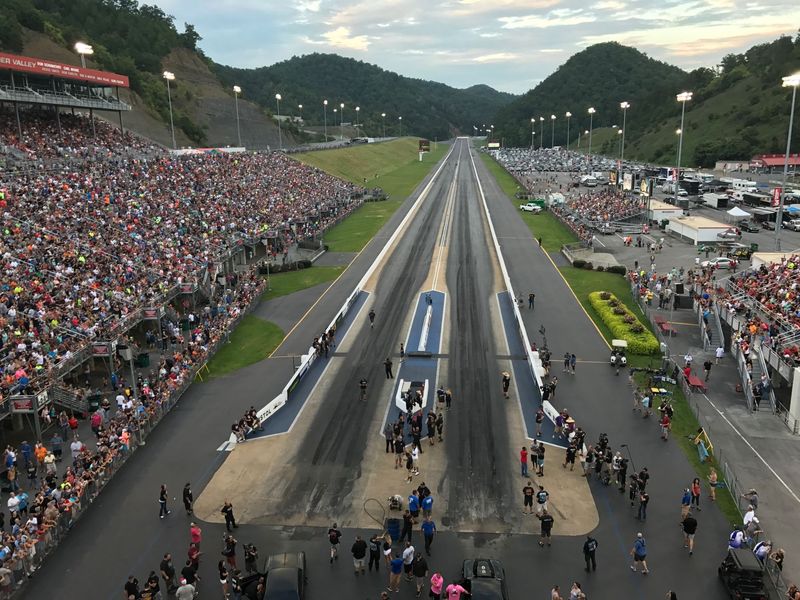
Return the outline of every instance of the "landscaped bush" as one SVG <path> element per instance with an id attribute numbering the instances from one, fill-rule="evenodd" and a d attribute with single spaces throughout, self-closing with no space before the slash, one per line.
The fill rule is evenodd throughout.
<path id="1" fill-rule="evenodd" d="M 628 351 L 634 354 L 648 355 L 659 352 L 659 343 L 653 334 L 643 326 L 636 316 L 627 309 L 613 294 L 598 291 L 589 294 L 590 304 L 597 313 L 616 339 L 622 339 L 628 342 Z M 618 306 L 610 306 L 610 301 L 616 301 Z"/>
<path id="2" fill-rule="evenodd" d="M 625 266 L 623 265 L 613 265 L 606 268 L 606 272 L 612 273 L 619 274 L 624 276 L 626 274 L 627 270 Z"/>
<path id="3" fill-rule="evenodd" d="M 602 272 L 606 270 L 604 266 L 602 265 L 598 265 L 595 270 L 601 272 Z"/>
<path id="4" fill-rule="evenodd" d="M 572 262 L 573 267 L 578 268 L 583 268 L 586 263 L 586 261 L 582 259 L 577 259 Z"/>
<path id="5" fill-rule="evenodd" d="M 584 269 L 588 270 L 592 270 L 593 268 L 593 264 L 590 262 L 586 262 L 583 266 Z"/>

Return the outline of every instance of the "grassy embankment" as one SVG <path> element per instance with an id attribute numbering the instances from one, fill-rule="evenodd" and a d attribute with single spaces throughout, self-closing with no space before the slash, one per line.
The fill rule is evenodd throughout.
<path id="1" fill-rule="evenodd" d="M 622 275 L 579 269 L 570 266 L 559 268 L 560 272 L 576 296 L 581 305 L 609 345 L 613 335 L 589 302 L 589 293 L 596 291 L 610 291 L 647 327 L 652 331 L 652 326 L 635 301 L 627 281 Z M 665 385 L 671 391 L 675 410 L 672 425 L 672 438 L 681 447 L 689 462 L 704 483 L 711 468 L 715 468 L 722 482 L 722 470 L 712 456 L 708 462 L 701 463 L 693 438 L 700 425 L 679 386 Z M 549 251 L 558 251 L 562 244 L 577 241 L 573 234 L 548 211 L 537 215 L 521 212 L 521 217 L 537 238 L 541 236 L 544 248 Z M 512 176 L 500 165 L 490 157 L 482 154 L 483 159 L 511 201 L 518 203 L 513 196 L 519 186 Z M 726 487 L 718 490 L 716 503 L 726 518 L 732 522 L 738 522 L 740 517 L 736 504 Z M 630 355 L 628 366 L 659 368 L 661 360 L 656 356 L 640 356 Z M 639 372 L 636 376 L 637 384 L 645 385 L 647 375 Z"/>
<path id="2" fill-rule="evenodd" d="M 392 142 L 299 154 L 294 156 L 306 163 L 316 166 L 338 177 L 370 187 L 381 186 L 389 196 L 388 201 L 367 203 L 326 235 L 325 240 L 332 251 L 360 251 L 397 209 L 447 150 L 448 146 L 441 143 L 419 163 L 416 138 L 403 138 Z M 224 345 L 208 364 L 211 377 L 226 375 L 268 357 L 282 341 L 284 333 L 276 324 L 248 314 L 232 334 L 229 344 Z M 270 289 L 262 295 L 262 300 L 269 300 L 337 279 L 345 267 L 319 267 L 315 266 L 307 269 L 270 275 Z"/>
<path id="3" fill-rule="evenodd" d="M 341 223 L 325 234 L 325 243 L 333 252 L 357 252 L 361 250 L 400 206 L 449 148 L 447 144 L 439 143 L 419 162 L 417 138 L 403 138 L 384 143 L 354 146 L 342 149 L 316 151 L 294 155 L 298 160 L 317 167 L 336 176 L 370 188 L 380 187 L 390 196 L 386 201 L 366 203 Z"/>

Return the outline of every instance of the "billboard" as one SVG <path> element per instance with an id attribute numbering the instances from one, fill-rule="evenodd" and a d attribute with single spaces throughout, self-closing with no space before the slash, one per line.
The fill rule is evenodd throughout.
<path id="1" fill-rule="evenodd" d="M 617 170 L 613 170 L 609 172 L 609 184 L 615 186 L 617 185 L 617 180 L 618 182 L 617 175 Z"/>
<path id="2" fill-rule="evenodd" d="M 633 173 L 624 173 L 623 178 L 623 191 L 632 191 L 633 187 Z"/>
<path id="3" fill-rule="evenodd" d="M 42 59 L 4 53 L 0 52 L 0 69 L 42 75 L 46 75 L 75 80 L 106 86 L 129 87 L 129 80 L 127 76 L 92 69 L 88 69 Z"/>
<path id="4" fill-rule="evenodd" d="M 641 197 L 648 197 L 652 196 L 653 186 L 653 180 L 649 178 L 642 178 L 639 185 L 639 191 Z"/>
<path id="5" fill-rule="evenodd" d="M 781 187 L 777 187 L 773 189 L 771 203 L 771 207 L 778 207 L 780 203 L 781 196 L 783 191 Z"/>
<path id="6" fill-rule="evenodd" d="M 430 152 L 430 141 L 427 139 L 419 139 L 418 146 L 419 144 L 419 152 Z"/>

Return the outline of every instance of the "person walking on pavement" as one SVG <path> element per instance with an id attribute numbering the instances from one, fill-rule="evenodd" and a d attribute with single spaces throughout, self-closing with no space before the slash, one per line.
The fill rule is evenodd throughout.
<path id="1" fill-rule="evenodd" d="M 698 524 L 696 519 L 693 516 L 691 512 L 688 512 L 682 522 L 682 527 L 684 535 L 684 547 L 689 549 L 689 555 L 693 555 L 694 539 Z"/>
<path id="2" fill-rule="evenodd" d="M 542 433 L 542 429 L 545 416 L 544 409 L 540 406 L 537 411 L 535 418 L 536 428 L 536 438 L 541 437 Z"/>
<path id="3" fill-rule="evenodd" d="M 583 553 L 586 566 L 585 571 L 590 573 L 590 564 L 591 566 L 591 571 L 596 571 L 596 551 L 599 545 L 596 539 L 587 534 L 587 538 L 583 546 Z"/>
<path id="4" fill-rule="evenodd" d="M 549 494 L 542 485 L 539 485 L 536 494 L 537 510 L 537 514 L 541 514 L 547 511 L 548 507 L 547 503 L 549 498 Z"/>
<path id="5" fill-rule="evenodd" d="M 406 509 L 403 515 L 403 527 L 400 536 L 399 541 L 401 541 L 407 537 L 408 541 L 411 542 L 412 540 L 413 520 L 413 516 L 409 509 Z"/>
<path id="6" fill-rule="evenodd" d="M 335 521 L 330 529 L 329 527 L 328 533 L 330 545 L 330 563 L 333 564 L 334 560 L 338 560 L 338 547 L 340 544 L 342 534 L 340 530 L 338 530 L 338 526 Z"/>
<path id="7" fill-rule="evenodd" d="M 403 564 L 403 568 L 405 575 L 406 581 L 412 581 L 412 573 L 413 563 L 415 555 L 415 549 L 411 542 L 406 542 L 405 547 L 402 554 Z"/>
<path id="8" fill-rule="evenodd" d="M 385 371 L 387 380 L 388 379 L 393 379 L 392 366 L 393 364 L 390 358 L 388 356 L 384 362 Z"/>
<path id="9" fill-rule="evenodd" d="M 370 309 L 368 316 L 370 324 L 370 328 L 373 329 L 374 327 L 374 322 L 376 314 L 375 313 L 374 309 Z"/>
<path id="10" fill-rule="evenodd" d="M 546 543 L 548 547 L 551 546 L 551 533 L 554 522 L 553 518 L 545 508 L 538 517 L 540 521 L 541 529 L 541 535 L 539 543 L 540 547 L 544 547 L 545 543 Z"/>
<path id="11" fill-rule="evenodd" d="M 394 428 L 392 424 L 387 421 L 383 431 L 385 437 L 385 441 L 386 453 L 392 453 L 394 444 L 393 445 L 394 437 Z"/>
<path id="12" fill-rule="evenodd" d="M 378 534 L 374 534 L 370 539 L 368 544 L 369 556 L 368 569 L 371 573 L 374 563 L 375 571 L 378 573 L 379 569 L 382 537 Z"/>
<path id="13" fill-rule="evenodd" d="M 705 381 L 708 381 L 710 376 L 711 369 L 713 365 L 712 361 L 708 358 L 703 364 L 704 371 L 705 375 Z"/>
<path id="14" fill-rule="evenodd" d="M 429 518 L 432 516 L 433 496 L 429 493 L 424 495 L 421 501 L 421 506 L 424 518 Z M 424 488 L 425 486 L 424 481 L 420 486 Z"/>
<path id="15" fill-rule="evenodd" d="M 226 528 L 229 532 L 233 528 L 238 528 L 238 525 L 236 523 L 232 505 L 229 500 L 226 499 L 220 511 L 224 516 Z"/>
<path id="16" fill-rule="evenodd" d="M 528 296 L 528 306 L 529 310 L 533 310 L 535 305 L 535 293 L 531 292 L 530 292 Z"/>
<path id="17" fill-rule="evenodd" d="M 541 477 L 544 476 L 545 452 L 545 448 L 544 444 L 540 442 L 537 448 L 536 453 L 536 471 L 537 475 Z"/>
<path id="18" fill-rule="evenodd" d="M 443 440 L 442 434 L 443 432 L 444 421 L 442 412 L 440 411 L 437 415 L 435 425 L 436 425 L 437 437 L 439 442 L 442 442 Z"/>
<path id="19" fill-rule="evenodd" d="M 356 536 L 355 540 L 351 548 L 351 552 L 353 557 L 355 575 L 357 576 L 359 572 L 363 575 L 365 572 L 365 560 L 367 549 L 367 544 L 360 536 Z"/>
<path id="20" fill-rule="evenodd" d="M 404 566 L 404 561 L 401 555 L 399 553 L 390 561 L 389 572 L 389 582 L 387 590 L 391 592 L 399 592 L 401 577 Z"/>
<path id="21" fill-rule="evenodd" d="M 637 518 L 638 520 L 645 521 L 646 519 L 647 506 L 649 501 L 649 495 L 646 491 L 642 489 L 639 494 L 639 504 Z M 640 478 L 639 483 L 640 487 L 642 483 Z"/>
<path id="22" fill-rule="evenodd" d="M 431 551 L 430 551 L 436 531 L 436 527 L 435 523 L 430 516 L 426 516 L 421 526 L 424 538 L 424 544 L 426 555 L 431 556 Z"/>
<path id="23" fill-rule="evenodd" d="M 424 588 L 428 573 L 428 567 L 426 559 L 421 553 L 417 553 L 414 559 L 412 569 L 412 573 L 416 581 L 416 596 L 420 597 Z"/>
<path id="24" fill-rule="evenodd" d="M 631 550 L 630 554 L 633 558 L 633 563 L 630 567 L 632 571 L 637 572 L 637 565 L 641 564 L 642 569 L 641 572 L 645 575 L 649 573 L 649 570 L 646 562 L 647 550 L 646 541 L 642 533 L 639 532 Z"/>
<path id="25" fill-rule="evenodd" d="M 571 374 L 575 376 L 576 368 L 576 363 L 577 361 L 576 356 L 574 353 L 570 355 L 570 364 Z"/>
<path id="26" fill-rule="evenodd" d="M 509 372 L 503 371 L 501 374 L 502 391 L 503 391 L 504 398 L 509 399 L 509 390 L 511 379 Z"/>
<path id="27" fill-rule="evenodd" d="M 190 536 L 190 542 L 195 544 L 199 549 L 202 541 L 202 530 L 195 522 L 190 523 L 190 531 L 189 529 Z"/>
<path id="28" fill-rule="evenodd" d="M 681 523 L 685 519 L 690 510 L 691 500 L 691 493 L 690 488 L 685 488 L 681 501 Z"/>
<path id="29" fill-rule="evenodd" d="M 441 595 L 443 588 L 444 583 L 444 579 L 442 575 L 437 571 L 431 576 L 430 583 L 429 598 L 432 600 L 441 600 Z"/>
<path id="30" fill-rule="evenodd" d="M 193 495 L 190 483 L 186 483 L 183 489 L 182 497 L 185 509 L 187 515 L 192 515 L 193 511 Z"/>
<path id="31" fill-rule="evenodd" d="M 523 508 L 522 510 L 523 514 L 534 514 L 533 503 L 535 491 L 530 480 L 529 479 L 526 486 L 523 487 Z M 526 507 L 528 507 L 528 511 L 525 511 Z"/>
<path id="32" fill-rule="evenodd" d="M 521 476 L 527 479 L 528 475 L 528 452 L 527 447 L 523 446 L 520 452 L 520 458 Z"/>
<path id="33" fill-rule="evenodd" d="M 699 478 L 694 478 L 691 485 L 691 505 L 696 508 L 697 511 L 701 511 L 700 504 L 700 498 L 702 493 L 702 489 L 701 484 Z"/>
<path id="34" fill-rule="evenodd" d="M 720 360 L 724 357 L 724 347 L 722 346 L 722 342 L 720 342 L 720 345 L 716 348 L 715 353 L 715 364 L 719 364 Z"/>
<path id="35" fill-rule="evenodd" d="M 162 484 L 160 488 L 159 497 L 159 508 L 160 506 L 159 517 L 162 519 L 171 513 L 167 506 L 168 494 L 166 484 Z"/>

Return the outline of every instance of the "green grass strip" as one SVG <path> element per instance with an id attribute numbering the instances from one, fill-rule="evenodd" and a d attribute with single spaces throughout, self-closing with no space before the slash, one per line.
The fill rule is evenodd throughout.
<path id="1" fill-rule="evenodd" d="M 312 266 L 312 267 L 299 270 L 273 274 L 269 276 L 269 289 L 262 294 L 262 300 L 269 300 L 283 296 L 327 282 L 334 281 L 343 271 L 345 266 Z"/>
<path id="2" fill-rule="evenodd" d="M 259 362 L 272 353 L 284 337 L 284 332 L 275 324 L 252 315 L 246 315 L 229 337 L 229 343 L 223 343 L 222 347 L 208 363 L 209 372 L 212 377 L 217 377 L 229 374 L 249 365 Z"/>

